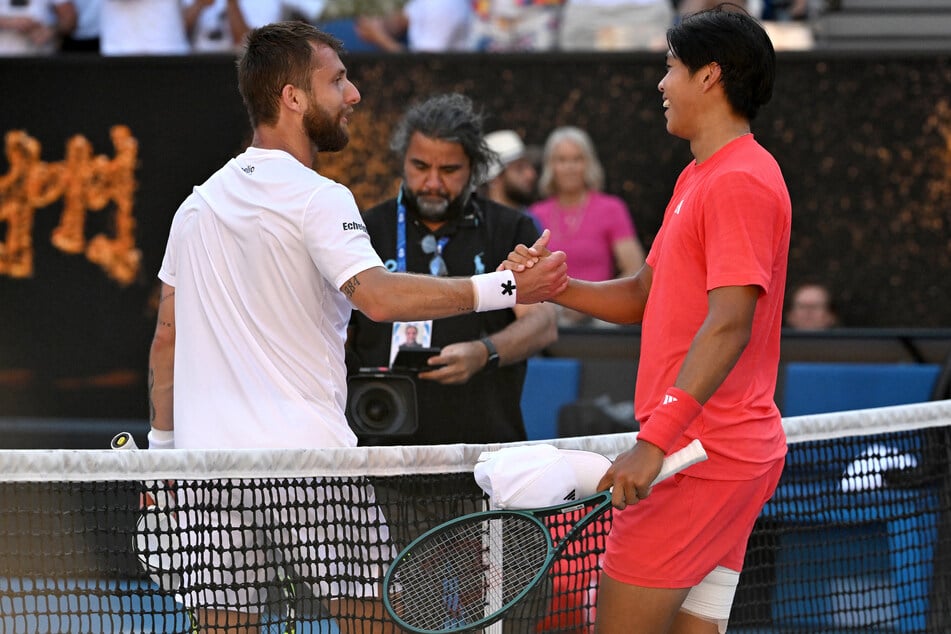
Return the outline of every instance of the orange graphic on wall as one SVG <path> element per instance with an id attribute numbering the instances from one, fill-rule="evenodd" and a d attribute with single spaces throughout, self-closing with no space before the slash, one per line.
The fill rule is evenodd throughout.
<path id="1" fill-rule="evenodd" d="M 63 253 L 85 254 L 86 259 L 100 266 L 108 276 L 123 286 L 131 283 L 138 274 L 142 253 L 135 246 L 133 209 L 138 143 L 127 126 L 117 125 L 109 129 L 116 156 L 94 155 L 91 143 L 80 134 L 68 139 L 64 161 L 46 163 L 41 160 L 41 145 L 23 130 L 12 130 L 5 134 L 5 151 L 10 171 L 0 176 L 0 225 L 6 224 L 5 240 L 0 241 L 0 274 L 16 278 L 30 277 L 33 272 L 33 222 L 36 212 L 62 199 L 63 207 L 59 224 L 52 232 L 51 243 Z M 87 241 L 85 228 L 87 213 L 105 211 L 110 204 L 114 205 L 113 236 L 99 234 Z"/>

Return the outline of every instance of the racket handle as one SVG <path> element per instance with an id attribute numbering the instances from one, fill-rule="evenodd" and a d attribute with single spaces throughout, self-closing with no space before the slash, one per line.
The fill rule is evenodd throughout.
<path id="1" fill-rule="evenodd" d="M 666 457 L 664 461 L 660 472 L 652 484 L 656 484 L 696 463 L 701 462 L 707 459 L 707 455 L 699 439 L 694 439 L 691 443 L 681 449 Z"/>
<path id="2" fill-rule="evenodd" d="M 110 444 L 110 448 L 116 450 L 133 450 L 138 449 L 137 445 L 131 433 L 127 432 L 120 432 L 113 437 Z"/>

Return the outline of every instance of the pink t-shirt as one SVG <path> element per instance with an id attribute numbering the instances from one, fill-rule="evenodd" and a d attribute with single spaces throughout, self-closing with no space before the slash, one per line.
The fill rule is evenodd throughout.
<path id="1" fill-rule="evenodd" d="M 642 438 L 650 439 L 650 415 L 674 383 L 690 345 L 707 314 L 707 292 L 718 287 L 755 285 L 760 288 L 749 342 L 738 362 L 673 449 L 677 449 L 699 437 L 711 459 L 691 468 L 691 475 L 724 479 L 748 479 L 762 474 L 786 451 L 780 413 L 774 401 L 780 350 L 781 322 L 791 224 L 791 201 L 780 169 L 773 157 L 748 134 L 726 145 L 705 162 L 688 164 L 678 179 L 661 228 L 646 260 L 653 270 L 652 284 L 642 324 L 641 350 L 635 396 L 635 415 L 642 423 Z"/>
<path id="2" fill-rule="evenodd" d="M 531 206 L 529 210 L 537 219 L 543 229 L 550 229 L 552 233 L 549 248 L 554 251 L 561 250 L 567 254 L 568 274 L 575 279 L 594 281 L 608 280 L 615 277 L 615 268 L 613 245 L 620 240 L 635 237 L 635 229 L 627 206 L 620 198 L 600 192 L 591 191 L 583 209 L 566 213 L 554 197 L 539 202 Z"/>

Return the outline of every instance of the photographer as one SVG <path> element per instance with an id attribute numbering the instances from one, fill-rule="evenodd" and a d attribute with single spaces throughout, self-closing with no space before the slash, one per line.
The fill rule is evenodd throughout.
<path id="1" fill-rule="evenodd" d="M 398 196 L 367 211 L 363 216 L 374 247 L 389 270 L 439 275 L 460 276 L 494 271 L 518 243 L 531 244 L 539 234 L 529 215 L 476 196 L 474 188 L 482 182 L 495 157 L 484 141 L 482 120 L 469 99 L 459 94 L 438 95 L 410 109 L 397 127 L 390 146 L 402 161 L 403 182 Z M 420 332 L 422 346 L 442 348 L 440 353 L 427 361 L 432 370 L 417 374 L 418 428 L 414 433 L 363 438 L 363 444 L 428 444 L 506 442 L 526 439 L 520 404 L 527 359 L 557 339 L 554 307 L 545 303 L 502 310 L 437 319 Z M 356 310 L 351 321 L 348 341 L 351 375 L 356 368 L 390 366 L 399 345 L 400 323 L 375 323 Z M 399 244 L 405 245 L 405 255 L 399 256 Z"/>

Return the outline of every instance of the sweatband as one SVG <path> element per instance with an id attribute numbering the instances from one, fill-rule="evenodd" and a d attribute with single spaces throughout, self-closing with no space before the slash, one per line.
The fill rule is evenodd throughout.
<path id="1" fill-rule="evenodd" d="M 648 419 L 642 423 L 637 438 L 651 443 L 668 453 L 692 422 L 702 412 L 702 406 L 694 397 L 685 391 L 676 387 L 669 387 L 661 404 L 657 406 Z"/>
<path id="2" fill-rule="evenodd" d="M 148 441 L 149 449 L 174 449 L 174 430 L 162 430 L 152 427 L 148 434 Z"/>
<path id="3" fill-rule="evenodd" d="M 516 287 L 514 273 L 508 269 L 494 272 L 471 276 L 475 298 L 475 312 L 483 312 L 511 308 L 515 306 L 517 302 Z"/>

